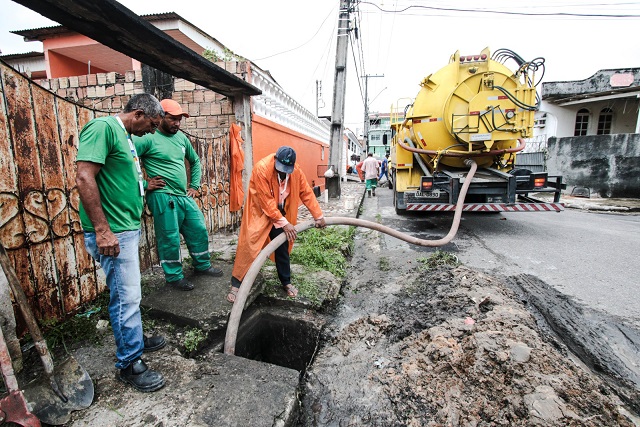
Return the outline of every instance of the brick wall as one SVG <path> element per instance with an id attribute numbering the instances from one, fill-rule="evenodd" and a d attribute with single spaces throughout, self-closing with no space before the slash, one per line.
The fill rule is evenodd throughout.
<path id="1" fill-rule="evenodd" d="M 234 100 L 204 87 L 180 78 L 173 78 L 170 91 L 165 87 L 162 92 L 171 94 L 171 98 L 178 102 L 190 116 L 182 122 L 181 130 L 188 136 L 201 159 L 203 171 L 202 193 L 197 201 L 203 211 L 210 234 L 222 229 L 235 228 L 241 219 L 239 213 L 231 213 L 228 208 L 230 171 L 229 144 L 229 128 L 236 120 L 234 112 Z M 148 82 L 143 81 L 144 77 L 142 70 L 128 71 L 123 75 L 115 72 L 40 80 L 36 83 L 61 97 L 89 108 L 96 110 L 96 116 L 118 113 L 124 107 L 132 95 L 144 93 Z M 249 67 L 247 62 L 224 62 L 216 64 L 242 79 L 246 79 Z"/>

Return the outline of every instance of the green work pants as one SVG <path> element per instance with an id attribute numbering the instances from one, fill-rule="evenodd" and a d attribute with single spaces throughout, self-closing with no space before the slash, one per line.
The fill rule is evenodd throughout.
<path id="1" fill-rule="evenodd" d="M 180 249 L 180 233 L 183 236 L 193 262 L 194 270 L 207 270 L 210 266 L 208 235 L 204 221 L 204 217 L 193 198 L 152 191 L 147 194 L 147 204 L 154 218 L 154 225 L 158 254 L 167 282 L 173 282 L 184 278 Z"/>

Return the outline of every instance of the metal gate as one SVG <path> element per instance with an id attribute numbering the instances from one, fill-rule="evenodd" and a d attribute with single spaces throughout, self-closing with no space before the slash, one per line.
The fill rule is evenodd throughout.
<path id="1" fill-rule="evenodd" d="M 5 246 L 37 319 L 63 319 L 106 289 L 103 272 L 86 253 L 79 217 L 79 197 L 76 185 L 76 158 L 79 132 L 85 124 L 96 116 L 108 114 L 80 106 L 50 92 L 0 62 L 0 242 Z M 240 218 L 239 213 L 229 213 L 229 154 L 228 133 L 215 138 L 190 138 L 200 156 L 203 170 L 202 183 L 203 190 L 198 202 L 204 213 L 209 233 L 237 224 Z M 142 220 L 140 251 L 141 269 L 145 269 L 158 262 L 152 220 L 146 208 Z M 130 95 L 113 95 L 115 105 L 125 105 Z"/>
<path id="2" fill-rule="evenodd" d="M 529 152 L 525 153 L 518 153 L 516 156 L 515 166 L 518 168 L 527 169 L 533 172 L 542 172 L 546 171 L 546 152 Z"/>

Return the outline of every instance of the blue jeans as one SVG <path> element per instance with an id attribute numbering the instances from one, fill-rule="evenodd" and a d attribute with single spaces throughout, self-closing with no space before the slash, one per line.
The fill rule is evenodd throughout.
<path id="1" fill-rule="evenodd" d="M 96 242 L 96 236 L 94 232 L 84 232 L 86 250 L 102 267 L 106 276 L 106 283 L 110 291 L 109 314 L 115 340 L 117 361 L 115 365 L 118 369 L 126 368 L 130 363 L 142 355 L 144 346 L 141 316 L 139 305 L 141 301 L 141 279 L 138 250 L 140 235 L 140 230 L 115 233 L 121 249 L 118 257 L 100 255 Z"/>

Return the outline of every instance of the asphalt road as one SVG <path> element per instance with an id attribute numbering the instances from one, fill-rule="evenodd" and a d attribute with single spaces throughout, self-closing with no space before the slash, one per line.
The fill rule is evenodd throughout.
<path id="1" fill-rule="evenodd" d="M 525 274 L 533 275 L 578 303 L 616 317 L 621 317 L 640 328 L 640 278 L 638 265 L 640 257 L 640 215 L 600 213 L 569 209 L 559 213 L 551 212 L 533 213 L 463 214 L 459 230 L 453 241 L 441 249 L 455 253 L 465 265 L 506 276 Z M 382 223 L 424 239 L 437 239 L 447 234 L 452 222 L 453 214 L 412 214 L 397 216 L 392 206 L 392 191 L 386 188 L 379 188 L 375 202 Z M 392 238 L 386 238 L 388 250 L 407 244 Z M 421 248 L 426 252 L 433 249 Z M 370 200 L 365 200 L 365 207 Z"/>

